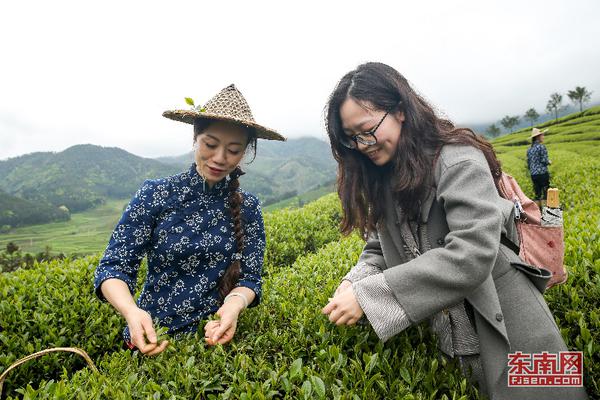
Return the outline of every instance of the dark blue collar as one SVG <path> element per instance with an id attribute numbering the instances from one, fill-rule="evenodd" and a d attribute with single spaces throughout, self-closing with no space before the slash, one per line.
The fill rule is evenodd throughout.
<path id="1" fill-rule="evenodd" d="M 188 172 L 189 174 L 190 180 L 189 184 L 192 189 L 193 190 L 199 193 L 206 193 L 218 195 L 226 195 L 228 191 L 228 185 L 230 180 L 229 176 L 227 176 L 215 184 L 210 188 L 208 184 L 202 176 L 198 172 L 196 168 L 196 163 L 192 163 L 192 164 Z"/>

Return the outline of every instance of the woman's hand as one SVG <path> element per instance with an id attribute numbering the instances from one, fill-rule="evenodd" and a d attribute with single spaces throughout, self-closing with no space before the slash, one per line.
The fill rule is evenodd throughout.
<path id="1" fill-rule="evenodd" d="M 352 284 L 351 282 L 347 280 L 343 280 L 340 284 L 336 290 L 334 294 L 334 297 L 346 290 L 349 286 L 350 288 Z"/>
<path id="2" fill-rule="evenodd" d="M 208 345 L 225 344 L 231 341 L 234 336 L 237 326 L 237 321 L 239 314 L 244 307 L 245 306 L 242 299 L 236 297 L 232 297 L 226 301 L 216 313 L 220 320 L 211 320 L 204 326 L 205 334 L 205 340 Z"/>
<path id="3" fill-rule="evenodd" d="M 329 320 L 337 325 L 354 325 L 362 317 L 364 313 L 357 300 L 352 289 L 351 282 L 348 286 L 343 284 L 349 281 L 344 281 L 336 291 L 337 294 L 340 289 L 340 293 L 334 296 L 330 301 L 322 310 L 324 314 L 329 315 Z M 342 285 L 346 286 L 341 291 L 340 288 Z"/>
<path id="4" fill-rule="evenodd" d="M 130 333 L 132 344 L 136 346 L 142 353 L 149 356 L 153 356 L 158 354 L 165 350 L 169 343 L 169 342 L 165 340 L 159 344 L 157 340 L 157 335 L 153 325 L 151 317 L 149 313 L 137 307 L 133 307 L 124 314 Z"/>

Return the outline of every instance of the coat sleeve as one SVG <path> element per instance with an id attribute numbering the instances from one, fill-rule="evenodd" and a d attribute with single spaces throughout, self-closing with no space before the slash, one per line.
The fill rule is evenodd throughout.
<path id="1" fill-rule="evenodd" d="M 385 264 L 377 232 L 373 232 L 369 237 L 365 246 L 356 265 L 344 276 L 343 280 L 347 280 L 353 283 L 372 275 L 381 273 Z"/>
<path id="2" fill-rule="evenodd" d="M 482 153 L 478 152 L 472 157 L 463 157 L 452 163 L 440 162 L 439 178 L 436 192 L 437 200 L 443 205 L 449 230 L 445 240 L 445 246 L 431 250 L 408 262 L 385 270 L 384 275 L 392 291 L 412 322 L 418 322 L 429 317 L 443 309 L 456 304 L 475 290 L 491 274 L 498 251 L 503 217 L 497 202 L 498 196 L 489 168 Z"/>
<path id="3" fill-rule="evenodd" d="M 357 300 L 365 315 L 378 337 L 384 342 L 393 336 L 399 333 L 410 326 L 410 321 L 405 312 L 396 299 L 384 277 L 383 273 L 380 272 L 366 277 L 359 281 L 352 284 L 352 287 Z"/>
<path id="4" fill-rule="evenodd" d="M 245 219 L 244 228 L 244 247 L 241 262 L 241 272 L 239 281 L 237 285 L 249 288 L 255 292 L 256 297 L 248 307 L 257 306 L 260 302 L 262 291 L 262 271 L 266 242 L 266 238 L 261 208 L 259 200 L 255 197 L 246 193 L 244 196 L 244 215 Z"/>
<path id="5" fill-rule="evenodd" d="M 123 280 L 127 285 L 132 295 L 134 295 L 140 263 L 146 254 L 155 224 L 157 205 L 156 199 L 161 195 L 157 192 L 156 181 L 147 180 L 136 193 L 126 208 L 111 236 L 108 245 L 100 262 L 95 271 L 94 278 L 95 293 L 101 301 L 106 301 L 100 289 L 101 285 L 105 280 L 113 278 Z"/>

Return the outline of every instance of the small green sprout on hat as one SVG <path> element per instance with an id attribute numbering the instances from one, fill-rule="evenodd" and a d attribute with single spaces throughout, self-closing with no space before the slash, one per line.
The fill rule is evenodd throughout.
<path id="1" fill-rule="evenodd" d="M 188 105 L 192 106 L 192 110 L 194 111 L 201 112 L 205 112 L 207 108 L 199 106 L 195 106 L 194 100 L 193 99 L 189 97 L 185 97 L 185 100 Z"/>

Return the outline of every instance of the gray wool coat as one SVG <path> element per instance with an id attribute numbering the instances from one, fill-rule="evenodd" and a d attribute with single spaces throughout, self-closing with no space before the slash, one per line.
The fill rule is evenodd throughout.
<path id="1" fill-rule="evenodd" d="M 411 260 L 405 254 L 404 245 L 399 226 L 405 215 L 392 199 L 390 191 L 385 194 L 386 212 L 374 235 L 368 240 L 358 262 L 357 267 L 364 263 L 378 267 L 383 273 L 386 281 L 412 323 L 418 323 L 465 299 L 473 306 L 477 333 L 480 343 L 481 357 L 488 397 L 492 399 L 587 399 L 585 389 L 560 387 L 522 388 L 508 387 L 507 353 L 518 351 L 529 353 L 568 351 L 542 294 L 547 278 L 531 276 L 519 268 L 528 268 L 516 254 L 500 243 L 501 234 L 518 243 L 514 225 L 512 203 L 498 195 L 486 160 L 482 152 L 470 146 L 446 145 L 442 149 L 434 167 L 436 187 L 432 188 L 427 199 L 421 206 L 421 223 L 426 230 L 432 249 Z"/>

